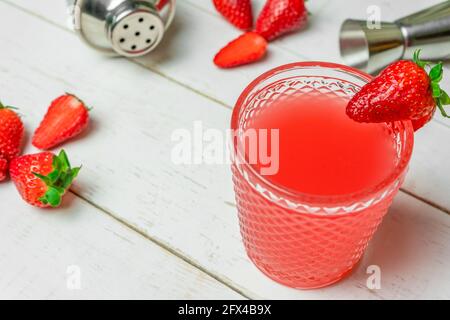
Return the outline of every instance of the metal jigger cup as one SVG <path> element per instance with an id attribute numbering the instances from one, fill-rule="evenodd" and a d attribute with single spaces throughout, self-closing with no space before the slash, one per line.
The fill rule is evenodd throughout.
<path id="1" fill-rule="evenodd" d="M 400 19 L 394 22 L 382 22 L 375 24 L 369 21 L 348 19 L 343 24 L 340 31 L 340 46 L 341 56 L 348 65 L 372 74 L 376 73 L 394 61 L 401 59 L 411 59 L 415 50 L 421 49 L 421 58 L 425 60 L 447 60 L 450 56 L 450 0 Z"/>

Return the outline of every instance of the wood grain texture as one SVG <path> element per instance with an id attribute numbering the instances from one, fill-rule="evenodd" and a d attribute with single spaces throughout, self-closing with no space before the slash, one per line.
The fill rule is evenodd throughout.
<path id="1" fill-rule="evenodd" d="M 71 194 L 67 195 L 60 210 L 40 210 L 26 205 L 19 197 L 13 185 L 2 183 L 0 187 L 0 202 L 2 206 L 0 214 L 0 299 L 157 299 L 210 299 L 219 298 L 242 299 L 238 294 L 191 265 L 183 261 Z M 79 270 L 80 287 L 75 278 Z"/>
<path id="2" fill-rule="evenodd" d="M 191 129 L 194 121 L 202 120 L 206 128 L 228 129 L 231 104 L 244 85 L 255 76 L 270 67 L 299 59 L 276 47 L 264 63 L 224 72 L 207 63 L 214 52 L 228 36 L 233 37 L 237 32 L 203 9 L 181 2 L 177 22 L 186 27 L 174 29 L 173 34 L 155 54 L 139 61 L 156 72 L 152 72 L 123 59 L 108 59 L 81 45 L 76 37 L 62 28 L 60 23 L 52 23 L 2 3 L 0 9 L 5 14 L 0 24 L 0 38 L 5 46 L 1 52 L 0 83 L 3 101 L 19 106 L 25 115 L 29 129 L 36 126 L 49 100 L 64 91 L 75 92 L 95 108 L 92 114 L 94 121 L 91 131 L 65 147 L 76 163 L 84 163 L 83 171 L 74 188 L 75 192 L 196 264 L 215 274 L 223 281 L 254 298 L 282 298 L 295 299 L 324 298 L 448 298 L 450 294 L 445 284 L 449 278 L 448 242 L 450 235 L 449 216 L 405 194 L 399 196 L 370 250 L 352 277 L 330 288 L 314 291 L 301 291 L 289 289 L 272 282 L 261 275 L 245 256 L 240 239 L 229 170 L 228 166 L 177 166 L 170 161 L 171 144 L 170 135 L 177 128 Z M 444 166 L 434 180 L 422 178 L 435 170 L 428 158 L 433 151 L 436 163 L 448 158 L 449 149 L 439 148 L 442 136 L 448 135 L 448 128 L 440 123 L 433 123 L 417 136 L 416 150 L 409 177 L 422 172 L 416 179 L 416 190 L 422 194 L 429 190 L 436 190 L 437 195 L 430 193 L 428 199 L 449 206 L 449 200 L 444 192 L 448 186 L 449 169 Z M 383 286 L 381 290 L 370 291 L 365 286 L 367 265 L 378 264 L 383 271 Z M 37 13 L 52 22 L 55 5 Z M 31 11 L 37 5 L 33 1 L 20 0 L 15 3 Z M 224 31 L 220 37 L 210 32 L 214 27 Z M 206 48 L 191 45 L 192 39 Z M 220 100 L 215 102 L 204 95 Z"/>

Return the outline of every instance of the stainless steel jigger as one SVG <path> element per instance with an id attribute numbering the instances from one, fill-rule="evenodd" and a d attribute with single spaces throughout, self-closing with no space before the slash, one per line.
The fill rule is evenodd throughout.
<path id="1" fill-rule="evenodd" d="M 113 53 L 127 57 L 136 57 L 144 55 L 155 49 L 162 39 L 166 30 L 170 25 L 173 19 L 175 11 L 175 0 L 67 0 L 72 7 L 73 26 L 83 41 L 93 48 L 106 53 Z"/>
<path id="2" fill-rule="evenodd" d="M 415 49 L 422 49 L 421 58 L 425 60 L 447 60 L 450 56 L 450 1 L 439 4 L 391 23 L 382 21 L 378 28 L 369 22 L 361 20 L 346 20 L 343 24 L 340 33 L 340 45 L 341 55 L 346 63 L 369 73 L 375 73 L 395 61 L 401 59 L 412 59 Z"/>

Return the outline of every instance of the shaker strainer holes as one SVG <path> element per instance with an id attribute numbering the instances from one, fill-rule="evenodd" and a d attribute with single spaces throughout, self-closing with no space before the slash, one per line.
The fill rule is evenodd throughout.
<path id="1" fill-rule="evenodd" d="M 155 26 L 153 25 L 151 25 L 150 28 L 150 30 L 154 30 Z"/>
<path id="2" fill-rule="evenodd" d="M 144 21 L 144 18 L 141 18 L 138 20 L 140 24 L 141 23 Z"/>
<path id="3" fill-rule="evenodd" d="M 140 32 L 136 32 L 135 35 L 136 37 L 140 36 Z"/>
<path id="4" fill-rule="evenodd" d="M 132 48 L 130 49 L 134 50 L 138 47 L 135 45 L 134 45 L 130 47 Z"/>
<path id="5" fill-rule="evenodd" d="M 123 27 L 124 29 L 128 29 L 129 25 L 127 24 L 126 23 Z"/>
<path id="6" fill-rule="evenodd" d="M 146 42 L 148 44 L 152 43 L 151 42 L 151 39 L 147 39 Z"/>
<path id="7" fill-rule="evenodd" d="M 125 38 L 121 38 L 120 41 L 120 43 L 124 43 L 125 42 Z"/>

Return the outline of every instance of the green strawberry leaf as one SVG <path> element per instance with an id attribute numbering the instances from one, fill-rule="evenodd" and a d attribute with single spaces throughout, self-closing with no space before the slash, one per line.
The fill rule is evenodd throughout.
<path id="1" fill-rule="evenodd" d="M 54 171 L 61 171 L 62 164 L 59 158 L 60 157 L 54 156 L 53 159 L 52 164 Z"/>
<path id="2" fill-rule="evenodd" d="M 73 180 L 77 177 L 79 172 L 81 169 L 81 167 L 70 169 L 64 178 L 62 180 L 62 184 L 60 185 L 64 188 L 67 188 L 72 184 Z"/>
<path id="3" fill-rule="evenodd" d="M 438 63 L 440 64 L 435 65 L 430 71 L 429 75 L 433 83 L 434 82 L 438 83 L 442 80 L 443 74 L 443 67 L 442 63 Z"/>
<path id="4" fill-rule="evenodd" d="M 34 172 L 31 173 L 46 183 L 46 185 L 51 185 L 52 183 L 51 179 L 47 176 L 42 175 Z"/>
<path id="5" fill-rule="evenodd" d="M 440 88 L 439 84 L 435 83 L 432 83 L 431 86 L 432 92 L 432 96 L 435 98 L 440 98 L 442 94 L 441 92 L 441 88 Z"/>
<path id="6" fill-rule="evenodd" d="M 446 112 L 444 108 L 444 105 L 450 105 L 450 98 L 448 94 L 444 91 L 438 87 L 439 89 L 439 94 L 440 95 L 436 96 L 434 94 L 435 89 L 433 89 L 433 97 L 435 97 L 437 107 L 438 107 L 440 111 L 442 116 L 446 118 L 450 118 L 450 117 Z"/>
<path id="7" fill-rule="evenodd" d="M 450 118 L 450 116 L 446 112 L 444 108 L 445 105 L 450 105 L 450 98 L 448 94 L 443 90 L 441 88 L 439 84 L 443 77 L 443 65 L 441 61 L 430 69 L 429 74 L 431 85 L 430 83 L 433 98 L 435 99 L 436 105 L 439 109 L 443 117 Z M 421 49 L 414 51 L 413 59 L 415 63 L 419 66 L 424 69 L 432 63 L 420 60 L 420 55 Z"/>
<path id="8" fill-rule="evenodd" d="M 62 169 L 63 171 L 67 171 L 71 166 L 69 160 L 65 151 L 63 150 L 61 150 L 59 154 L 56 158 L 60 159 L 59 160 L 62 164 Z"/>
<path id="9" fill-rule="evenodd" d="M 11 106 L 5 106 L 0 100 L 0 110 L 3 109 L 7 109 L 18 110 L 18 108 Z"/>
<path id="10" fill-rule="evenodd" d="M 425 61 L 423 61 L 420 59 L 420 55 L 421 49 L 419 49 L 415 51 L 413 55 L 413 60 L 416 64 L 422 68 L 425 68 L 428 64 L 429 66 L 429 62 Z"/>
<path id="11" fill-rule="evenodd" d="M 49 204 L 53 207 L 57 207 L 61 204 L 62 198 L 62 194 L 61 194 L 59 189 L 53 187 L 49 187 L 46 192 L 44 196 L 41 198 L 39 200 L 44 203 Z"/>
<path id="12" fill-rule="evenodd" d="M 445 91 L 441 90 L 441 96 L 440 98 L 442 105 L 450 105 L 450 98 L 449 96 Z"/>
<path id="13" fill-rule="evenodd" d="M 57 207 L 61 204 L 62 198 L 77 176 L 81 168 L 82 167 L 72 168 L 71 167 L 69 160 L 65 151 L 61 150 L 60 154 L 54 156 L 52 162 L 52 172 L 45 176 L 44 175 L 33 172 L 33 174 L 44 182 L 47 186 L 47 190 L 43 197 L 40 198 L 39 201 L 46 205 L 48 204 L 53 207 Z"/>

